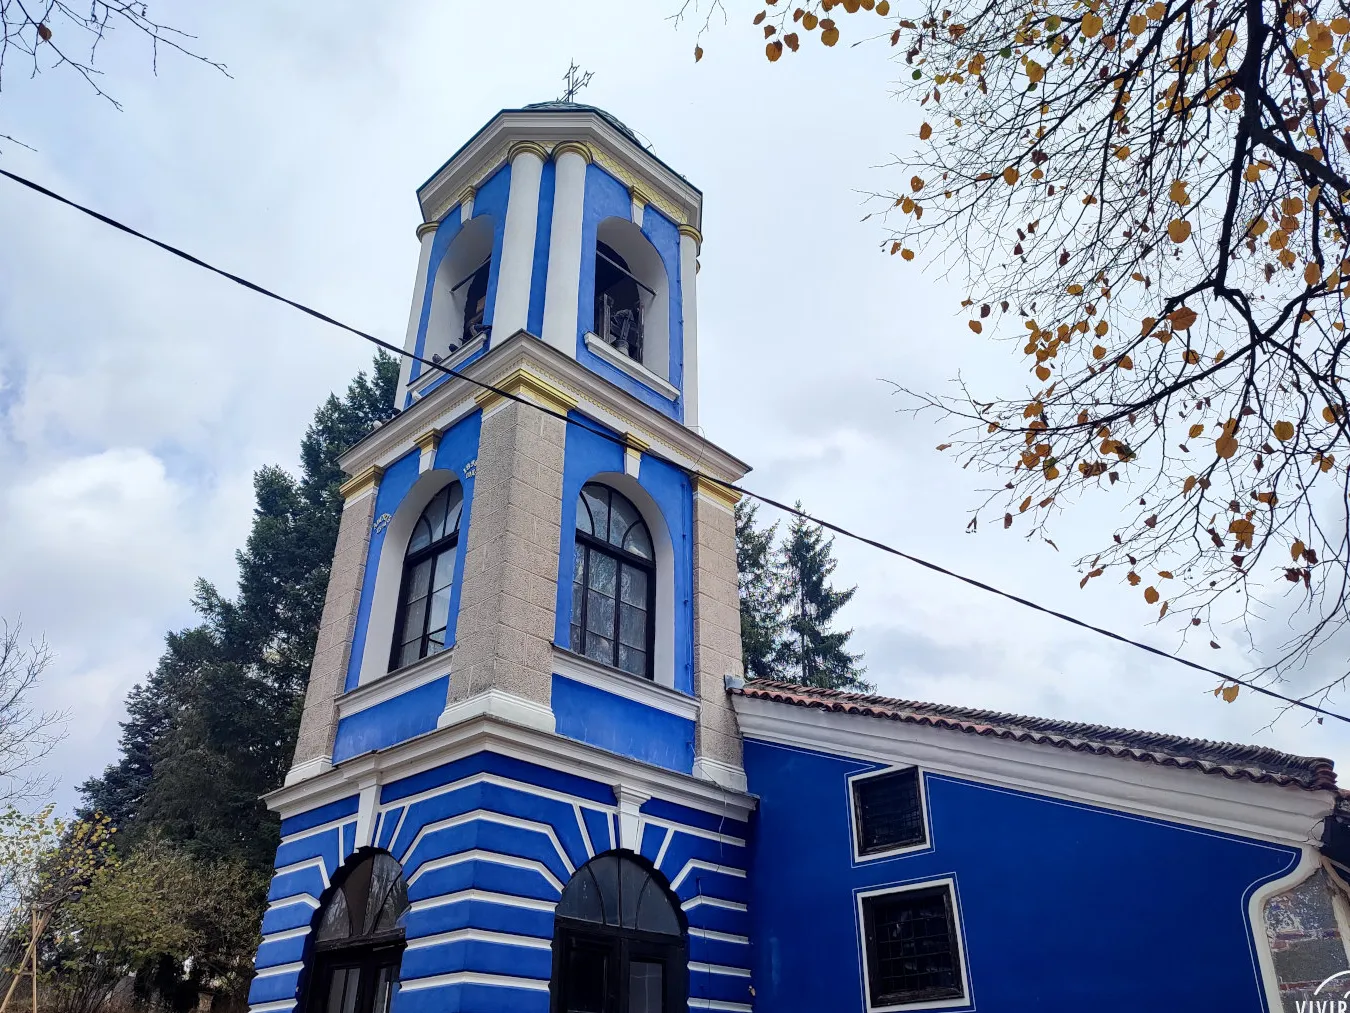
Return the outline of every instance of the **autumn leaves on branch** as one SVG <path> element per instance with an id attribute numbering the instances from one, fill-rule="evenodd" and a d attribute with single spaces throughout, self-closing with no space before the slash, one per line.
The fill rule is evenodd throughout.
<path id="1" fill-rule="evenodd" d="M 957 252 L 967 269 L 969 329 L 978 335 L 1016 336 L 1031 377 L 1024 394 L 1002 397 L 913 395 L 958 423 L 950 448 L 965 461 L 1001 474 L 1005 487 L 992 499 L 1005 524 L 1045 537 L 1048 522 L 1079 493 L 1103 488 L 1128 497 L 1120 526 L 1103 534 L 1102 551 L 1083 559 L 1084 582 L 1111 572 L 1137 586 L 1159 615 L 1180 615 L 1187 629 L 1247 616 L 1255 602 L 1272 603 L 1293 618 L 1295 636 L 1270 658 L 1275 667 L 1295 663 L 1350 616 L 1347 403 L 1340 374 L 1347 342 L 1342 304 L 1350 280 L 1346 201 L 1350 200 L 1350 15 L 1341 5 L 1250 0 L 951 0 L 895 10 L 879 2 L 824 0 L 798 6 L 768 2 L 749 19 L 765 33 L 771 62 L 799 48 L 798 32 L 816 32 L 827 47 L 851 30 L 891 48 L 904 92 L 924 111 L 915 152 L 902 169 L 903 189 L 889 195 L 890 253 L 921 263 Z M 1270 591 L 1279 586 L 1297 593 L 1283 605 Z"/>

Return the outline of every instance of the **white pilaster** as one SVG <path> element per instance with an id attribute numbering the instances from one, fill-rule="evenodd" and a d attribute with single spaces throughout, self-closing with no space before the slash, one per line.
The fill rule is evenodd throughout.
<path id="1" fill-rule="evenodd" d="M 640 808 L 651 796 L 647 793 L 621 783 L 614 786 L 618 808 L 620 841 L 618 847 L 638 853 L 641 847 L 640 833 L 641 827 L 641 819 Z"/>
<path id="2" fill-rule="evenodd" d="M 363 782 L 360 787 L 356 830 L 354 846 L 356 850 L 371 846 L 374 842 L 374 829 L 376 810 L 380 792 L 380 778 L 375 776 Z"/>
<path id="3" fill-rule="evenodd" d="M 681 309 L 683 333 L 683 378 L 684 424 L 690 428 L 698 428 L 698 367 L 697 316 L 697 285 L 698 253 L 702 237 L 696 228 L 682 224 L 679 229 L 680 237 L 680 265 Z"/>
<path id="4" fill-rule="evenodd" d="M 575 357 L 576 352 L 581 264 L 582 225 L 586 171 L 592 156 L 585 145 L 566 141 L 554 148 L 555 170 L 555 185 L 542 339 L 568 356 Z"/>
<path id="5" fill-rule="evenodd" d="M 503 338 L 527 327 L 542 168 L 548 151 L 538 144 L 529 140 L 513 143 L 509 156 L 511 167 L 510 185 L 493 316 L 493 332 Z"/>
<path id="6" fill-rule="evenodd" d="M 428 294 L 427 271 L 436 230 L 439 222 L 427 222 L 418 226 L 417 233 L 421 245 L 409 321 L 405 338 L 405 351 L 416 352 L 415 344 L 424 305 Z M 396 393 L 396 407 L 401 408 L 404 395 L 412 374 L 413 360 L 404 357 L 401 365 L 399 383 Z"/>

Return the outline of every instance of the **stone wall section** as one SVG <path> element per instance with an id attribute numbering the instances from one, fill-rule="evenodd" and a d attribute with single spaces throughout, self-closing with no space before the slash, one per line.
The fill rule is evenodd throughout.
<path id="1" fill-rule="evenodd" d="M 1345 942 L 1335 912 L 1334 888 L 1325 869 L 1319 869 L 1315 874 L 1289 890 L 1268 899 L 1264 911 L 1265 931 L 1273 953 L 1283 1010 L 1292 1013 L 1309 1007 L 1298 1005 L 1312 999 L 1319 984 L 1332 975 L 1350 968 Z M 1350 983 L 1349 977 L 1333 983 L 1333 993 L 1330 997 L 1339 1000 Z M 1325 990 L 1316 999 L 1327 1000 L 1329 991 Z"/>
<path id="2" fill-rule="evenodd" d="M 527 405 L 505 402 L 487 411 L 483 419 L 459 613 L 450 701 L 458 701 L 495 688 L 547 706 L 550 702 L 560 536 L 562 484 L 566 424 Z"/>
<path id="3" fill-rule="evenodd" d="M 734 516 L 732 508 L 706 494 L 696 493 L 694 500 L 694 571 L 693 575 L 694 655 L 694 684 L 700 707 L 695 756 L 740 768 L 742 764 L 741 737 L 727 692 L 725 677 L 742 675 L 742 662 Z"/>
<path id="4" fill-rule="evenodd" d="M 346 504 L 341 517 L 336 547 L 300 724 L 293 767 L 312 760 L 328 760 L 331 756 L 337 721 L 337 699 L 344 691 L 365 570 L 377 492 L 373 488 Z"/>

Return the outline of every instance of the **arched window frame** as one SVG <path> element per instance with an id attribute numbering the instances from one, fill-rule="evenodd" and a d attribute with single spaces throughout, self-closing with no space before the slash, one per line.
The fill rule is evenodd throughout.
<path id="1" fill-rule="evenodd" d="M 588 989 L 594 995 L 597 975 L 603 978 L 600 1007 L 608 1013 L 629 1013 L 635 1009 L 663 1013 L 685 1013 L 688 1008 L 688 927 L 680 903 L 660 873 L 641 856 L 620 849 L 599 855 L 576 871 L 555 908 L 552 975 L 550 983 L 551 1013 L 567 1013 L 574 1008 L 595 1009 L 597 1003 L 577 1002 L 579 989 Z M 661 967 L 659 1005 L 635 1003 L 632 991 L 637 981 L 650 981 L 650 975 L 634 975 L 634 964 Z M 639 890 L 630 918 L 625 918 L 624 885 Z M 616 912 L 609 912 L 602 899 L 608 885 L 615 887 Z M 644 911 L 655 914 L 662 930 L 654 931 L 651 924 L 644 925 Z M 619 917 L 598 920 L 593 916 L 598 902 L 601 910 Z M 661 904 L 661 910 L 647 909 L 646 904 Z M 584 909 L 590 917 L 576 917 Z"/>
<path id="2" fill-rule="evenodd" d="M 574 653 L 629 675 L 656 681 L 656 625 L 660 618 L 657 610 L 658 558 L 655 539 L 642 511 L 630 498 L 607 482 L 592 480 L 583 485 L 576 502 L 572 578 L 572 606 L 569 621 L 569 647 Z M 610 626 L 613 651 L 607 659 L 599 657 L 589 649 L 591 633 L 601 637 L 601 631 L 592 628 L 593 617 L 591 597 L 593 590 L 604 597 L 603 590 L 591 585 L 597 556 L 612 560 L 615 568 L 612 622 Z M 641 672 L 623 666 L 623 648 L 635 649 L 637 645 L 621 641 L 624 607 L 635 608 L 637 603 L 623 599 L 624 567 L 643 573 L 645 578 L 643 656 Z M 620 535 L 618 544 L 611 540 L 613 508 L 616 499 L 631 511 L 634 518 Z M 606 536 L 594 534 L 595 520 L 587 493 L 594 497 L 603 494 L 606 504 Z M 636 531 L 645 542 L 647 555 L 626 548 L 625 544 Z"/>
<path id="3" fill-rule="evenodd" d="M 660 380 L 668 380 L 671 374 L 670 351 L 671 333 L 671 284 L 666 265 L 660 253 L 640 227 L 630 220 L 613 216 L 602 219 L 597 225 L 594 255 L 596 269 L 592 328 L 597 342 L 613 350 L 620 363 L 626 359 L 636 362 Z M 636 288 L 641 306 L 642 355 L 636 356 L 615 349 L 601 314 L 602 293 L 600 275 L 618 270 L 626 274 Z"/>
<path id="4" fill-rule="evenodd" d="M 431 304 L 424 347 L 426 356 L 451 356 L 486 332 L 483 321 L 490 316 L 492 308 L 488 301 L 492 288 L 495 223 L 493 216 L 484 213 L 465 222 L 442 256 L 432 282 L 430 296 Z M 476 303 L 481 298 L 481 309 Z M 470 328 L 476 322 L 478 328 Z"/>
<path id="5" fill-rule="evenodd" d="M 401 865 L 387 852 L 366 849 L 354 856 L 328 891 L 314 918 L 310 966 L 301 1010 L 305 1013 L 326 1013 L 333 1008 L 356 1013 L 389 1013 L 398 979 L 405 942 L 404 920 L 410 908 Z M 333 990 L 339 990 L 337 1003 L 333 1002 Z"/>
<path id="6" fill-rule="evenodd" d="M 462 485 L 455 480 L 440 487 L 422 509 L 413 525 L 405 547 L 389 657 L 389 671 L 393 671 L 444 651 L 450 635 L 450 624 L 456 617 L 449 615 L 464 504 Z M 411 608 L 419 601 L 424 601 L 415 657 L 408 657 L 407 646 L 413 643 L 408 626 Z M 426 594 L 410 599 L 418 568 L 429 562 Z M 433 629 L 430 623 L 442 617 L 433 614 L 436 594 L 444 593 L 444 625 Z M 424 545 L 414 546 L 424 523 L 428 528 L 428 542 Z M 433 633 L 440 631 L 440 641 L 433 640 Z M 440 518 L 431 516 L 437 509 L 441 514 Z M 437 583 L 443 575 L 444 584 Z"/>

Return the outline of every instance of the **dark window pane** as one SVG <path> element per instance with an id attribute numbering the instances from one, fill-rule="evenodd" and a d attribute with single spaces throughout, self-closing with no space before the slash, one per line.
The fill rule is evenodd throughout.
<path id="1" fill-rule="evenodd" d="M 586 550 L 582 544 L 576 543 L 574 546 L 574 562 L 573 581 L 577 583 L 583 582 L 584 578 L 584 570 Z"/>
<path id="2" fill-rule="evenodd" d="M 646 677 L 648 675 L 646 663 L 647 655 L 643 652 L 620 644 L 618 658 L 618 667 L 624 671 L 630 674 Z"/>
<path id="3" fill-rule="evenodd" d="M 449 535 L 459 530 L 463 507 L 463 489 L 458 483 L 454 483 L 449 489 L 448 503 L 443 531 L 445 535 Z"/>
<path id="4" fill-rule="evenodd" d="M 431 597 L 427 624 L 429 631 L 444 631 L 447 625 L 449 612 L 450 590 L 446 588 L 435 592 Z"/>
<path id="5" fill-rule="evenodd" d="M 433 538 L 430 524 L 424 515 L 417 522 L 407 548 L 408 554 L 418 551 L 431 544 Z"/>
<path id="6" fill-rule="evenodd" d="M 424 510 L 424 516 L 429 524 L 432 541 L 437 541 L 444 536 L 444 526 L 447 498 L 447 490 L 442 488 L 433 498 Z"/>
<path id="7" fill-rule="evenodd" d="M 411 664 L 419 659 L 423 656 L 421 650 L 422 640 L 420 636 L 418 638 L 404 644 L 400 649 L 399 656 L 396 662 L 396 667 L 402 667 Z"/>
<path id="8" fill-rule="evenodd" d="M 576 514 L 576 529 L 587 534 L 594 534 L 594 526 L 588 501 L 583 493 L 578 502 Z"/>
<path id="9" fill-rule="evenodd" d="M 611 598 L 616 597 L 616 587 L 618 563 L 614 558 L 603 553 L 592 551 L 590 555 L 590 561 L 589 584 L 591 588 L 599 591 Z"/>
<path id="10" fill-rule="evenodd" d="M 628 1013 L 663 1013 L 663 965 L 657 962 L 633 960 L 629 966 L 629 996 Z"/>
<path id="11" fill-rule="evenodd" d="M 587 633 L 585 656 L 607 665 L 613 665 L 615 661 L 613 641 L 593 633 Z"/>
<path id="12" fill-rule="evenodd" d="M 944 998 L 955 998 L 963 995 L 948 887 L 944 886 L 864 899 L 870 983 L 873 1005 Z"/>
<path id="13" fill-rule="evenodd" d="M 360 973 L 359 968 L 338 968 L 333 971 L 327 1005 L 327 1013 L 353 1013 L 358 998 Z"/>
<path id="14" fill-rule="evenodd" d="M 569 649 L 575 653 L 582 654 L 584 649 L 581 626 L 574 624 L 570 626 L 569 645 Z M 578 593 L 574 587 L 574 594 Z"/>
<path id="15" fill-rule="evenodd" d="M 654 558 L 650 536 L 645 524 L 640 522 L 629 531 L 623 543 L 623 549 L 650 560 Z"/>
<path id="16" fill-rule="evenodd" d="M 567 1013 L 608 1013 L 609 1008 L 607 1002 L 610 955 L 608 950 L 577 945 L 572 948 L 566 967 L 566 999 L 565 1006 Z"/>
<path id="17" fill-rule="evenodd" d="M 389 1013 L 392 997 L 394 982 L 393 967 L 383 966 L 379 970 L 373 1001 L 372 1013 Z"/>
<path id="18" fill-rule="evenodd" d="M 620 608 L 620 619 L 619 642 L 630 647 L 645 650 L 647 641 L 647 614 L 645 609 L 635 608 L 624 603 Z"/>
<path id="19" fill-rule="evenodd" d="M 609 524 L 609 491 L 606 487 L 595 485 L 588 485 L 583 488 L 582 498 L 589 507 L 593 526 L 592 530 L 596 537 L 606 538 Z"/>
<path id="20" fill-rule="evenodd" d="M 406 604 L 404 619 L 400 632 L 399 638 L 403 643 L 416 642 L 421 638 L 423 632 L 427 600 L 424 596 Z"/>
<path id="21" fill-rule="evenodd" d="M 615 617 L 615 600 L 593 590 L 588 592 L 586 608 L 586 627 L 589 632 L 603 635 L 609 638 L 613 638 Z"/>
<path id="22" fill-rule="evenodd" d="M 428 559 L 417 564 L 409 574 L 407 596 L 409 600 L 425 597 L 430 589 L 430 579 L 432 568 L 432 560 Z"/>
<path id="23" fill-rule="evenodd" d="M 926 837 L 922 811 L 917 768 L 904 770 L 861 779 L 854 782 L 854 800 L 860 854 L 874 853 L 923 842 Z"/>
<path id="24" fill-rule="evenodd" d="M 332 898 L 326 908 L 317 933 L 317 940 L 322 941 L 346 938 L 351 934 L 350 917 L 345 896 L 340 890 Z"/>
<path id="25" fill-rule="evenodd" d="M 576 873 L 566 886 L 564 893 L 556 908 L 557 916 L 564 917 L 601 924 L 605 923 L 604 903 L 592 864 L 584 867 Z"/>
<path id="26" fill-rule="evenodd" d="M 607 539 L 610 543 L 620 547 L 624 546 L 625 538 L 631 528 L 642 523 L 637 510 L 627 499 L 620 495 L 613 495 L 611 502 L 610 523 Z"/>
<path id="27" fill-rule="evenodd" d="M 435 558 L 434 578 L 431 585 L 433 590 L 438 590 L 448 588 L 452 582 L 455 559 L 455 550 L 451 548 L 438 554 Z"/>
<path id="28" fill-rule="evenodd" d="M 631 566 L 621 566 L 620 581 L 620 600 L 643 609 L 648 608 L 648 578 L 646 572 Z"/>

